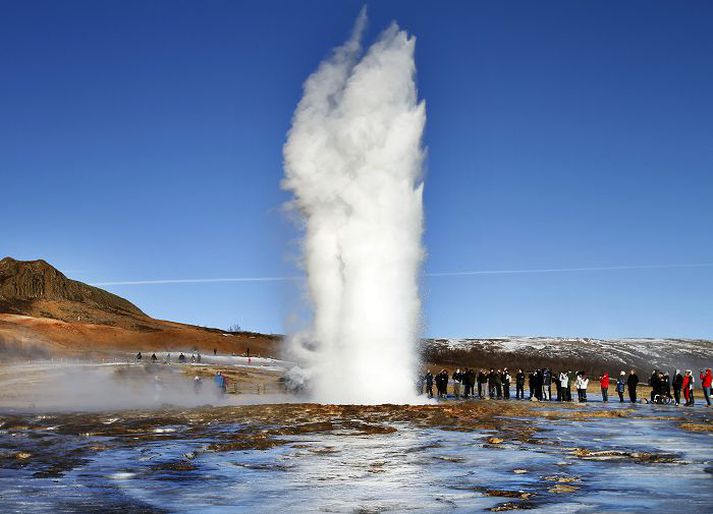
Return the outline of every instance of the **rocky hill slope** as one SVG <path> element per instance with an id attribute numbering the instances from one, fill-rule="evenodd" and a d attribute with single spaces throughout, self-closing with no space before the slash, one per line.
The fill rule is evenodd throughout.
<path id="1" fill-rule="evenodd" d="M 20 261 L 7 257 L 0 261 L 0 312 L 49 318 L 65 321 L 83 321 L 89 323 L 116 325 L 118 321 L 136 323 L 150 319 L 140 309 L 130 302 L 112 293 L 68 278 L 58 270 L 43 260 Z"/>
<path id="2" fill-rule="evenodd" d="M 280 337 L 246 332 L 231 332 L 154 319 L 127 300 L 109 292 L 68 278 L 44 260 L 22 261 L 7 257 L 0 261 L 0 352 L 3 358 L 10 356 L 25 358 L 36 356 L 143 351 L 191 351 L 195 349 L 207 354 L 215 349 L 223 353 L 245 353 L 249 347 L 253 355 L 273 356 L 277 354 Z"/>

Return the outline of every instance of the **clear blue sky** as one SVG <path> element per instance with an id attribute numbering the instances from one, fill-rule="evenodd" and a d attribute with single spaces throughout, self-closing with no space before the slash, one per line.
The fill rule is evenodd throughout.
<path id="1" fill-rule="evenodd" d="M 288 196 L 280 190 L 281 148 L 305 78 L 349 33 L 361 1 L 241 1 L 0 1 L 0 254 L 23 259 L 45 258 L 74 278 L 88 282 L 295 275 L 298 235 L 280 208 Z M 417 36 L 418 85 L 429 111 L 425 142 L 429 150 L 425 192 L 427 272 L 713 263 L 713 3 L 704 1 L 490 2 L 377 1 L 369 4 L 370 39 L 393 20 Z M 544 335 L 713 337 L 713 267 L 424 277 L 424 332 L 432 336 Z M 221 327 L 237 322 L 246 329 L 280 333 L 288 327 L 301 293 L 292 281 L 106 286 L 157 317 Z"/>

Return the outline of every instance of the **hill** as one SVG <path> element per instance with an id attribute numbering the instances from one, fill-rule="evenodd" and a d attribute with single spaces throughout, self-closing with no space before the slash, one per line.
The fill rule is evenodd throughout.
<path id="1" fill-rule="evenodd" d="M 596 375 L 603 369 L 612 372 L 634 368 L 643 373 L 655 368 L 669 371 L 675 369 L 697 369 L 713 366 L 713 340 L 640 338 L 636 339 L 610 339 L 546 337 L 501 337 L 482 339 L 426 339 L 421 342 L 425 361 L 454 367 L 459 366 L 494 368 L 507 367 L 511 370 L 519 368 L 530 369 L 545 367 L 556 369 L 584 370 Z"/>
<path id="2" fill-rule="evenodd" d="M 12 356 L 22 357 L 144 351 L 175 350 L 210 352 L 216 349 L 222 353 L 245 353 L 249 347 L 253 355 L 276 355 L 281 337 L 247 332 L 231 332 L 154 319 L 127 300 L 109 292 L 68 278 L 44 260 L 22 261 L 7 257 L 0 261 L 0 350 L 5 358 Z"/>

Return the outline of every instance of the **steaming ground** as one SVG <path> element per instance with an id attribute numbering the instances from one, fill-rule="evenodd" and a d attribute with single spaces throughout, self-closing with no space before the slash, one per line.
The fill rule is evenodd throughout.
<path id="1" fill-rule="evenodd" d="M 163 364 L 168 352 L 157 353 L 159 364 L 135 363 L 133 354 L 106 362 L 85 362 L 65 360 L 19 362 L 0 364 L 0 409 L 28 409 L 40 411 L 126 409 L 154 409 L 169 405 L 187 407 L 237 404 L 274 401 L 296 401 L 295 396 L 285 396 L 280 378 L 292 363 L 269 358 L 255 358 L 221 355 L 203 358 L 201 363 L 177 364 L 175 360 L 179 353 L 172 353 L 174 361 L 171 365 Z M 218 369 L 228 378 L 229 395 L 218 395 L 212 378 Z M 193 379 L 196 375 L 201 378 L 201 386 L 196 390 Z"/>

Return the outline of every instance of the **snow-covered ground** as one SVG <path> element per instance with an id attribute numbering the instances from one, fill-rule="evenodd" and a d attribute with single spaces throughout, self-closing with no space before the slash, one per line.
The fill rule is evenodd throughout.
<path id="1" fill-rule="evenodd" d="M 504 358 L 515 353 L 519 357 L 542 359 L 575 359 L 598 360 L 622 367 L 631 366 L 648 367 L 664 369 L 709 367 L 713 365 L 713 340 L 649 338 L 615 339 L 544 337 L 498 337 L 478 339 L 427 339 L 422 342 L 425 349 L 432 351 L 474 351 L 486 353 L 502 354 Z"/>

